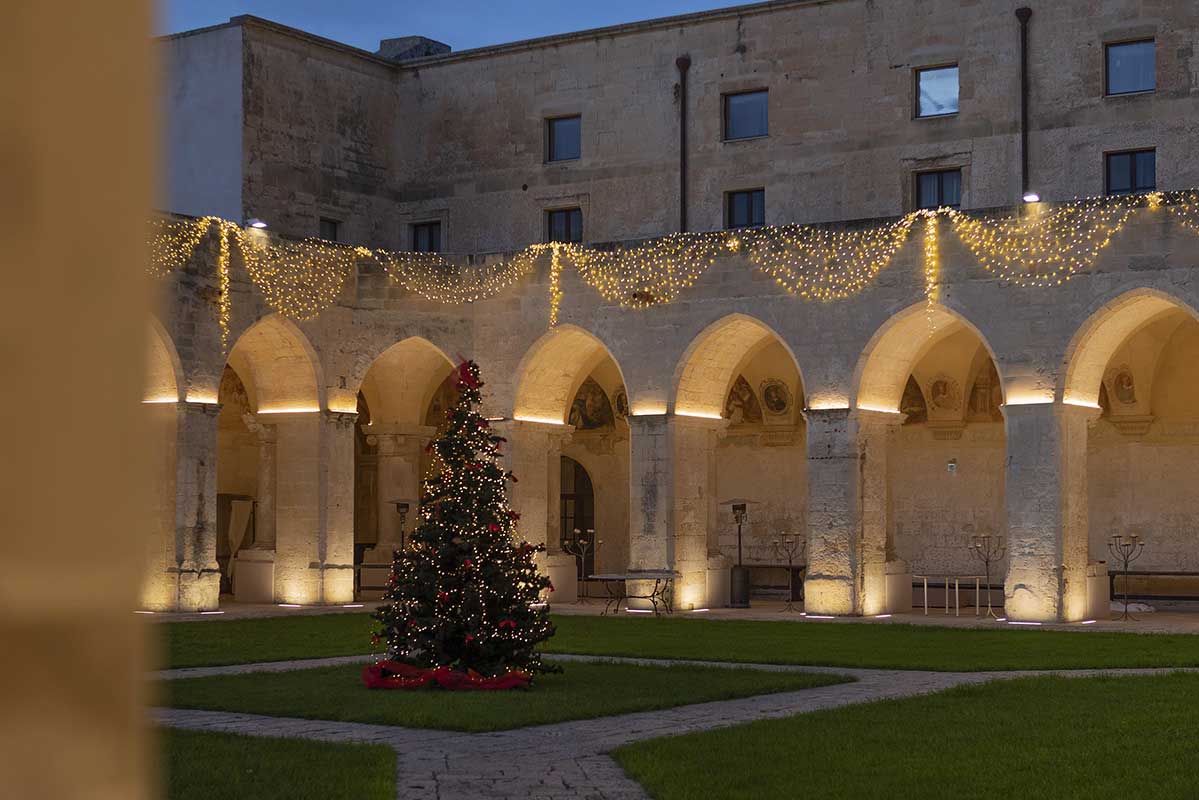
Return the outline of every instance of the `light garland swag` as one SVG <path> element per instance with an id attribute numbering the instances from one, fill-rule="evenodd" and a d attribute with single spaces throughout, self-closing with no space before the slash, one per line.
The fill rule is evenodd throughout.
<path id="1" fill-rule="evenodd" d="M 1199 234 L 1199 190 L 1169 196 L 1156 192 L 1141 196 L 1086 199 L 1053 206 L 1030 205 L 1012 217 L 977 216 L 947 208 L 912 212 L 897 220 L 853 229 L 788 224 L 729 231 L 674 234 L 626 248 L 604 250 L 563 243 L 534 243 L 504 261 L 478 266 L 457 265 L 438 254 L 399 252 L 345 246 L 313 239 L 278 241 L 213 216 L 190 220 L 158 219 L 151 221 L 148 273 L 160 278 L 186 266 L 205 234 L 215 227 L 219 235 L 220 317 L 223 346 L 229 337 L 230 253 L 235 244 L 250 277 L 272 309 L 297 320 L 313 319 L 336 301 L 358 259 L 374 259 L 395 284 L 432 302 L 459 305 L 494 297 L 534 272 L 542 256 L 550 255 L 550 326 L 556 324 L 563 295 L 560 279 L 568 259 L 581 279 L 608 301 L 633 309 L 670 303 L 698 281 L 719 257 L 739 253 L 791 295 L 824 302 L 851 297 L 869 286 L 905 244 L 916 220 L 924 218 L 924 289 L 931 319 L 940 273 L 939 219 L 943 216 L 983 268 L 1006 283 L 1024 287 L 1056 287 L 1090 267 L 1139 206 L 1153 211 L 1165 206 L 1180 224 Z"/>

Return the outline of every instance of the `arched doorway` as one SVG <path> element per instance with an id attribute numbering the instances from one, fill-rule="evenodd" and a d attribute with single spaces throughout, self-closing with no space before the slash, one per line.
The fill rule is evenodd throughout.
<path id="1" fill-rule="evenodd" d="M 373 361 L 363 377 L 358 397 L 358 417 L 355 441 L 354 559 L 359 568 L 359 596 L 364 599 L 379 599 L 385 590 L 395 550 L 402 547 L 418 519 L 421 483 L 431 464 L 425 447 L 445 421 L 447 409 L 457 400 L 451 361 L 439 348 L 421 337 L 410 337 L 390 346 Z"/>
<path id="2" fill-rule="evenodd" d="M 1138 536 L 1146 548 L 1131 569 L 1144 574 L 1129 579 L 1129 597 L 1163 607 L 1199 596 L 1199 484 L 1194 477 L 1199 466 L 1199 321 L 1191 310 L 1173 298 L 1153 292 L 1134 292 L 1109 304 L 1085 324 L 1068 370 L 1064 395 L 1069 403 L 1097 405 L 1096 418 L 1088 428 L 1086 466 L 1088 539 L 1087 554 L 1090 562 L 1107 561 L 1109 570 L 1118 569 L 1107 547 L 1110 538 Z M 1122 577 L 1114 580 L 1118 595 L 1125 589 Z"/>
<path id="3" fill-rule="evenodd" d="M 310 343 L 294 324 L 277 314 L 261 319 L 242 334 L 231 350 L 222 374 L 218 396 L 221 406 L 217 422 L 217 493 L 215 534 L 210 546 L 222 573 L 222 587 L 240 601 L 306 604 L 349 600 L 353 580 L 347 570 L 327 574 L 322 564 L 348 562 L 350 541 L 332 540 L 327 531 L 336 528 L 325 494 L 320 489 L 323 465 L 333 472 L 338 469 L 322 415 L 323 401 L 318 363 Z"/>
<path id="4" fill-rule="evenodd" d="M 737 525 L 727 502 L 738 498 L 753 501 L 747 523 L 742 528 L 742 563 L 750 566 L 751 595 L 786 597 L 792 582 L 781 545 L 786 540 L 804 541 L 807 524 L 806 426 L 803 415 L 805 391 L 797 362 L 780 337 L 763 322 L 737 313 L 708 326 L 689 347 L 679 367 L 675 403 L 676 416 L 711 421 L 706 431 L 691 430 L 678 457 L 692 461 L 701 454 L 709 460 L 709 482 L 688 481 L 679 486 L 676 547 L 680 570 L 691 574 L 679 597 L 686 603 L 688 589 L 695 605 L 724 606 L 728 601 L 722 580 L 738 555 Z"/>
<path id="5" fill-rule="evenodd" d="M 872 489 L 881 497 L 872 516 L 877 534 L 866 536 L 863 584 L 865 613 L 910 610 L 911 575 L 928 575 L 933 587 L 955 576 L 983 575 L 986 569 L 976 556 L 975 537 L 1002 537 L 1006 528 L 1004 390 L 991 350 L 973 325 L 943 307 L 920 304 L 896 315 L 876 334 L 863 357 L 856 404 L 860 414 L 876 412 L 889 418 L 865 446 L 874 463 L 884 465 L 879 478 L 886 482 Z M 988 589 L 993 605 L 1002 604 L 1006 558 L 991 564 Z M 946 594 L 930 589 L 929 606 L 941 606 Z M 962 594 L 963 606 L 975 603 L 973 590 Z M 986 606 L 986 593 L 979 600 Z"/>
<path id="6" fill-rule="evenodd" d="M 584 466 L 568 456 L 560 456 L 560 486 L 561 530 L 560 545 L 563 552 L 575 555 L 578 563 L 577 577 L 582 582 L 590 575 L 595 574 L 599 551 L 605 543 L 596 535 L 596 498 L 591 478 Z"/>

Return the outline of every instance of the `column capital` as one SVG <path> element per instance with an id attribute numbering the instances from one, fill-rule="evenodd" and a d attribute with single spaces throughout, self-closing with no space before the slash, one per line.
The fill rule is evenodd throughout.
<path id="1" fill-rule="evenodd" d="M 175 405 L 178 412 L 182 414 L 197 415 L 205 415 L 215 417 L 218 415 L 222 407 L 221 403 L 215 403 L 188 401 L 179 401 Z"/>
<path id="2" fill-rule="evenodd" d="M 323 410 L 321 413 L 323 421 L 332 425 L 339 429 L 352 430 L 358 416 L 357 412 L 344 412 L 328 410 Z"/>
<path id="3" fill-rule="evenodd" d="M 383 456 L 410 456 L 426 447 L 436 433 L 436 427 L 407 424 L 373 424 L 360 427 L 366 435 L 368 444 L 379 448 L 379 454 Z"/>
<path id="4" fill-rule="evenodd" d="M 500 435 L 508 439 L 532 436 L 546 436 L 547 446 L 560 447 L 567 442 L 575 431 L 575 427 L 568 424 L 548 421 L 505 418 L 501 420 L 489 420 L 491 427 Z"/>
<path id="5" fill-rule="evenodd" d="M 1046 402 L 1015 404 L 1004 404 L 1000 407 L 1005 419 L 1032 419 L 1040 417 L 1058 416 L 1063 418 L 1082 419 L 1089 422 L 1099 418 L 1103 411 L 1099 406 L 1082 405 L 1057 401 L 1046 401 Z"/>

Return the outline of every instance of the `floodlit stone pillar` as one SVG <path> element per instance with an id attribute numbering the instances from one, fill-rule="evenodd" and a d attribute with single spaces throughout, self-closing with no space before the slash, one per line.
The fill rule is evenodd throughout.
<path id="1" fill-rule="evenodd" d="M 716 441 L 727 423 L 723 420 L 660 414 L 630 416 L 630 570 L 653 570 L 672 569 L 681 573 L 674 585 L 674 606 L 685 611 L 705 604 L 708 535 L 715 518 L 713 464 Z M 630 581 L 629 594 L 646 594 L 652 584 Z"/>
<path id="2" fill-rule="evenodd" d="M 674 563 L 674 541 L 673 532 L 675 469 L 673 427 L 667 414 L 629 416 L 630 436 L 630 501 L 629 566 L 630 570 L 669 569 Z"/>
<path id="3" fill-rule="evenodd" d="M 320 541 L 322 537 L 325 488 L 323 478 L 326 467 L 322 462 L 322 414 L 318 412 L 284 412 L 271 415 L 276 428 L 276 494 L 275 571 L 274 601 L 284 603 L 313 604 L 321 602 L 320 572 L 311 565 L 320 563 Z"/>
<path id="4" fill-rule="evenodd" d="M 858 447 L 861 468 L 859 473 L 860 485 L 858 513 L 860 517 L 861 543 L 861 569 L 860 596 L 861 614 L 876 615 L 896 610 L 887 594 L 888 530 L 889 493 L 887 475 L 887 459 L 891 441 L 903 414 L 859 410 L 853 413 L 851 420 L 856 422 Z"/>
<path id="5" fill-rule="evenodd" d="M 255 513 L 254 547 L 258 549 L 273 550 L 275 546 L 276 517 L 275 498 L 277 489 L 276 450 L 276 427 L 272 424 L 258 422 L 256 431 L 258 438 L 257 490 Z"/>
<path id="6" fill-rule="evenodd" d="M 378 541 L 364 553 L 361 574 L 361 598 L 374 599 L 381 597 L 391 570 L 395 550 L 402 548 L 402 540 L 410 534 L 418 519 L 422 477 L 421 470 L 422 454 L 437 429 L 427 426 L 375 423 L 365 429 L 368 433 L 367 443 L 377 448 L 377 465 L 376 496 L 378 527 Z M 401 536 L 401 519 L 394 501 L 408 502 L 409 507 L 404 523 L 404 537 Z"/>
<path id="7" fill-rule="evenodd" d="M 517 528 L 521 537 L 532 544 L 545 544 L 548 551 L 540 556 L 538 567 L 548 575 L 555 588 L 549 595 L 550 602 L 573 602 L 577 596 L 575 557 L 560 552 L 560 466 L 561 448 L 573 430 L 571 426 L 522 420 L 507 420 L 492 424 L 495 432 L 507 439 L 501 449 L 506 469 L 516 476 L 517 482 L 509 484 L 509 505 L 520 517 Z"/>
<path id="8" fill-rule="evenodd" d="M 1098 409 L 1054 403 L 1003 406 L 1007 441 L 1006 495 L 1008 571 L 1005 582 L 1005 614 L 1013 621 L 1077 621 L 1086 614 L 1086 571 L 1088 552 L 1086 462 L 1087 426 L 1098 413 Z"/>
<path id="9" fill-rule="evenodd" d="M 316 602 L 327 604 L 347 603 L 354 599 L 354 530 L 353 519 L 354 497 L 354 433 L 357 413 L 324 411 L 321 415 L 321 441 L 319 465 L 320 496 L 321 500 L 315 563 L 310 565 L 319 571 L 319 595 Z"/>
<path id="10" fill-rule="evenodd" d="M 674 583 L 674 605 L 678 610 L 687 610 L 703 607 L 707 601 L 708 540 L 716 519 L 715 472 L 715 450 L 717 442 L 727 426 L 727 420 L 680 416 L 675 415 L 670 423 L 674 430 L 674 464 L 673 507 L 674 569 L 681 574 Z"/>
<path id="11" fill-rule="evenodd" d="M 212 403 L 179 402 L 177 406 L 178 424 L 176 446 L 175 564 L 172 571 L 177 576 L 175 608 L 181 611 L 216 610 L 219 604 L 220 569 L 216 559 L 217 545 L 216 501 L 217 421 L 220 406 Z"/>
<path id="12" fill-rule="evenodd" d="M 805 580 L 805 607 L 809 613 L 842 615 L 855 613 L 858 609 L 857 577 L 859 528 L 856 513 L 861 467 L 856 438 L 852 434 L 850 409 L 808 410 L 807 418 L 808 487 L 809 491 L 807 566 Z"/>

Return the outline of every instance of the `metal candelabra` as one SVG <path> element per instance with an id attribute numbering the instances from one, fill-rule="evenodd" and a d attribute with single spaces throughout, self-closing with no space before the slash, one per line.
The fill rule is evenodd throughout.
<path id="1" fill-rule="evenodd" d="M 1130 615 L 1128 607 L 1129 566 L 1140 557 L 1146 544 L 1139 535 L 1124 536 L 1120 535 L 1114 535 L 1109 538 L 1108 548 L 1114 560 L 1120 564 L 1120 570 L 1124 575 L 1123 588 L 1123 613 L 1120 620 L 1135 620 L 1136 618 Z"/>
<path id="2" fill-rule="evenodd" d="M 986 534 L 971 537 L 971 552 L 982 561 L 984 568 L 984 577 L 987 596 L 987 616 L 996 618 L 992 605 L 990 579 L 992 565 L 1004 557 L 1006 550 L 1003 536 Z"/>
<path id="3" fill-rule="evenodd" d="M 785 555 L 787 563 L 789 580 L 787 600 L 782 612 L 793 612 L 797 610 L 794 606 L 794 561 L 797 556 L 802 556 L 806 549 L 806 538 L 799 538 L 789 535 L 784 535 L 781 540 L 777 539 L 772 542 L 772 547 L 781 559 Z"/>
<path id="4" fill-rule="evenodd" d="M 577 558 L 580 589 L 576 594 L 576 604 L 589 604 L 589 599 L 586 594 L 586 559 L 588 551 L 593 549 L 594 535 L 594 529 L 588 529 L 588 536 L 583 536 L 581 530 L 576 528 L 573 532 L 573 540 L 563 541 L 563 550 Z"/>

